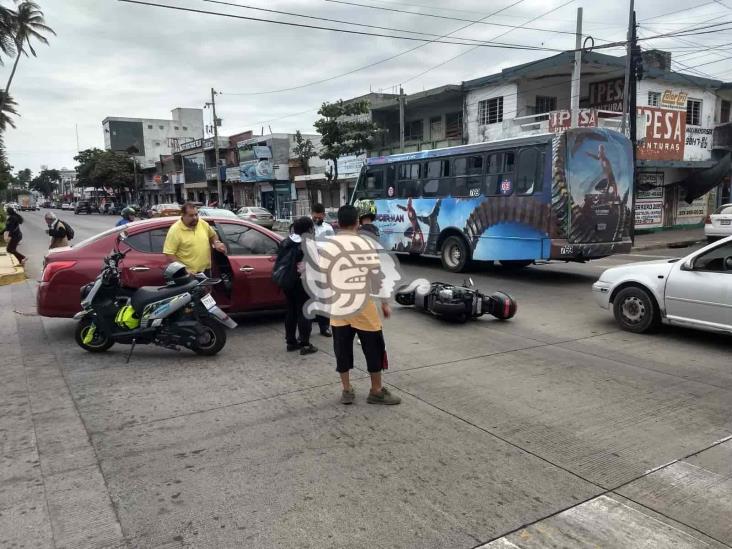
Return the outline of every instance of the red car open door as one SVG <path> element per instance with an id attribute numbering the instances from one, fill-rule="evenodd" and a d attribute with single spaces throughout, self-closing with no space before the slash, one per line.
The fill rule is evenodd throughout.
<path id="1" fill-rule="evenodd" d="M 163 272 L 168 264 L 166 257 L 162 253 L 167 230 L 172 223 L 165 224 L 147 228 L 143 231 L 135 232 L 131 230 L 129 236 L 122 245 L 123 250 L 127 245 L 131 248 L 121 263 L 121 272 L 122 284 L 127 287 L 136 288 L 144 286 L 161 286 L 165 284 Z"/>
<path id="2" fill-rule="evenodd" d="M 272 280 L 272 272 L 279 244 L 278 240 L 258 229 L 242 222 L 232 221 L 217 221 L 216 225 L 228 248 L 228 258 L 232 271 L 231 311 L 245 311 L 284 307 L 285 300 L 282 291 Z"/>

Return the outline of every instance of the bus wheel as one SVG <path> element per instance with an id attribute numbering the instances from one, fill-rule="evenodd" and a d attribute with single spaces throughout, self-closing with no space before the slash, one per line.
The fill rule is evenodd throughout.
<path id="1" fill-rule="evenodd" d="M 520 269 L 528 266 L 533 264 L 533 260 L 500 260 L 501 266 L 507 269 Z"/>
<path id="2" fill-rule="evenodd" d="M 469 253 L 468 246 L 464 239 L 457 236 L 449 236 L 442 244 L 440 256 L 443 268 L 451 272 L 461 272 L 466 269 L 469 259 Z"/>

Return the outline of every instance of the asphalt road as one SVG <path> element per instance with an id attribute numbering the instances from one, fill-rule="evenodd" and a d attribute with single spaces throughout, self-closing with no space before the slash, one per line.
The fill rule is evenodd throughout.
<path id="1" fill-rule="evenodd" d="M 9 496 L 0 495 L 0 547 L 20 539 L 33 546 L 114 547 L 480 547 L 732 547 L 732 377 L 731 338 L 674 328 L 643 336 L 620 332 L 609 314 L 594 305 L 589 287 L 606 266 L 670 255 L 661 250 L 640 256 L 618 256 L 586 265 L 560 264 L 533 266 L 515 273 L 485 266 L 470 274 L 479 288 L 508 290 L 520 303 L 516 318 L 504 323 L 486 318 L 463 325 L 447 324 L 398 305 L 384 327 L 391 366 L 384 379 L 404 403 L 394 409 L 368 406 L 364 362 L 358 357 L 357 402 L 350 408 L 338 404 L 339 391 L 329 339 L 313 337 L 322 352 L 306 357 L 285 353 L 280 315 L 256 315 L 242 319 L 222 354 L 210 359 L 153 348 L 139 348 L 125 365 L 125 348 L 115 347 L 101 357 L 85 353 L 72 342 L 73 321 L 33 317 L 33 283 L 0 289 L 3 345 L 9 390 L 17 395 L 16 431 L 25 425 L 31 434 L 6 441 L 2 455 L 9 464 L 26 462 L 1 479 Z M 443 272 L 435 260 L 403 260 L 405 277 L 459 282 L 463 277 Z M 41 258 L 43 243 L 42 212 L 26 214 L 24 253 Z M 66 214 L 80 238 L 113 225 L 115 218 Z"/>

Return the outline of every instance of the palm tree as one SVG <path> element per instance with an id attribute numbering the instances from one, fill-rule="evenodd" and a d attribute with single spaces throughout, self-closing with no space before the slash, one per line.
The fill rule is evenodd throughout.
<path id="1" fill-rule="evenodd" d="M 53 29 L 46 25 L 43 14 L 38 4 L 30 0 L 26 0 L 19 4 L 16 12 L 12 14 L 12 34 L 13 44 L 16 51 L 16 58 L 9 78 L 5 89 L 5 93 L 0 100 L 0 111 L 2 111 L 21 56 L 22 53 L 28 56 L 28 50 L 35 57 L 37 54 L 32 44 L 31 40 L 36 40 L 41 43 L 48 45 L 48 40 L 42 33 L 49 33 L 55 35 Z"/>
<path id="2" fill-rule="evenodd" d="M 15 12 L 7 7 L 0 5 L 0 51 L 7 56 L 14 56 L 16 52 L 15 52 L 13 36 L 13 29 Z M 4 64 L 0 57 L 0 65 Z"/>
<path id="3" fill-rule="evenodd" d="M 0 112 L 0 137 L 8 125 L 15 128 L 14 120 L 9 115 L 18 115 L 16 108 L 16 103 L 12 97 L 6 95 L 5 91 L 0 91 L 0 105 L 2 106 Z"/>

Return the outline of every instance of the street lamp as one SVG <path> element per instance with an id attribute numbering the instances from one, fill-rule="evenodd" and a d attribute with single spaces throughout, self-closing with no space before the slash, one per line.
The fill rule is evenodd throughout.
<path id="1" fill-rule="evenodd" d="M 132 145 L 125 150 L 130 156 L 133 163 L 133 171 L 134 175 L 133 186 L 133 202 L 140 203 L 139 196 L 137 190 L 137 177 L 136 162 L 135 157 L 140 151 L 136 146 Z"/>

